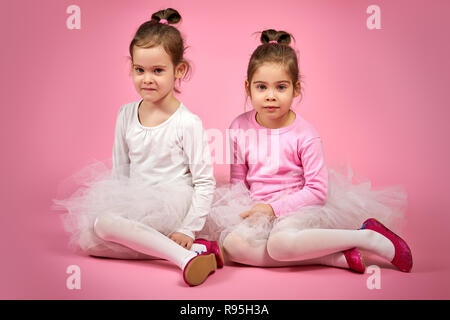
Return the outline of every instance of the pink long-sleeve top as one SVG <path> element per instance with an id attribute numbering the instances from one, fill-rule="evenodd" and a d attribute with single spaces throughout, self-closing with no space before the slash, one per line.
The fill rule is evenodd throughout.
<path id="1" fill-rule="evenodd" d="M 251 198 L 271 205 L 276 216 L 283 215 L 306 206 L 325 204 L 327 196 L 328 174 L 323 155 L 321 139 L 314 127 L 298 115 L 290 125 L 279 129 L 268 129 L 258 124 L 256 120 L 256 111 L 253 110 L 240 115 L 232 122 L 229 132 L 231 152 L 231 166 L 230 178 L 232 183 L 244 182 L 249 189 Z"/>

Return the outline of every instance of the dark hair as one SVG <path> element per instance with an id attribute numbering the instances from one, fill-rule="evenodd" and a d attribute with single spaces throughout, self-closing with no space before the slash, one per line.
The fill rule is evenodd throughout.
<path id="1" fill-rule="evenodd" d="M 183 39 L 179 30 L 172 25 L 181 21 L 181 16 L 176 9 L 169 8 L 152 14 L 151 20 L 144 22 L 138 29 L 129 46 L 129 51 L 132 62 L 133 60 L 133 50 L 134 46 L 145 48 L 149 48 L 162 45 L 166 52 L 171 58 L 174 67 L 181 63 L 186 64 L 186 71 L 183 78 L 186 78 L 190 68 L 189 62 L 184 58 L 184 54 L 187 48 L 185 47 Z M 158 23 L 163 19 L 167 20 L 168 24 Z M 175 92 L 179 92 L 176 88 Z"/>
<path id="2" fill-rule="evenodd" d="M 247 80 L 250 84 L 253 76 L 258 67 L 265 63 L 269 62 L 278 63 L 284 66 L 290 76 L 294 86 L 300 79 L 299 69 L 297 55 L 294 49 L 290 45 L 292 36 L 288 33 L 284 31 L 277 31 L 273 29 L 263 30 L 261 34 L 260 40 L 262 44 L 257 47 L 252 54 L 248 65 L 247 74 Z"/>

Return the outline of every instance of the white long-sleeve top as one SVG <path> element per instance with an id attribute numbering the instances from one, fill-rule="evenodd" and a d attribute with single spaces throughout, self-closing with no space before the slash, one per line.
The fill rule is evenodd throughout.
<path id="1" fill-rule="evenodd" d="M 206 217 L 210 210 L 216 183 L 213 174 L 213 168 L 208 143 L 208 139 L 200 118 L 191 112 L 181 103 L 177 110 L 165 121 L 158 126 L 146 127 L 139 122 L 138 115 L 139 100 L 122 106 L 117 118 L 113 151 L 113 167 L 112 174 L 144 179 L 150 185 L 156 185 L 164 183 L 186 184 L 193 187 L 193 193 L 191 205 L 180 228 L 176 230 L 195 239 L 195 233 L 203 228 Z"/>

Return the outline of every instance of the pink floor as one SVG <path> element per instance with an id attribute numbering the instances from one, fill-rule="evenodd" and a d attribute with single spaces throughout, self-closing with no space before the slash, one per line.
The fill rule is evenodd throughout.
<path id="1" fill-rule="evenodd" d="M 130 261 L 94 258 L 75 254 L 67 248 L 68 237 L 62 229 L 58 215 L 49 209 L 52 186 L 36 190 L 27 200 L 4 209 L 15 212 L 14 222 L 9 224 L 10 228 L 3 228 L 2 241 L 1 289 L 0 298 L 5 299 L 178 299 L 226 299 L 281 299 L 285 300 L 300 299 L 450 299 L 450 262 L 448 246 L 449 240 L 446 226 L 441 223 L 420 223 L 408 222 L 403 235 L 408 241 L 414 253 L 414 267 L 412 273 L 403 273 L 396 270 L 388 263 L 373 257 L 366 261 L 368 265 L 380 265 L 380 289 L 369 289 L 367 283 L 372 274 L 361 275 L 342 269 L 318 266 L 307 266 L 263 269 L 238 265 L 228 265 L 214 273 L 203 285 L 196 287 L 187 287 L 183 281 L 181 271 L 176 267 L 165 261 Z M 81 289 L 68 290 L 66 283 L 69 276 L 66 271 L 71 264 L 80 267 Z M 414 207 L 409 210 L 410 217 L 415 215 Z"/>
<path id="2" fill-rule="evenodd" d="M 415 265 L 412 273 L 406 274 L 393 269 L 389 264 L 376 263 L 381 266 L 380 280 L 381 288 L 369 290 L 367 283 L 370 274 L 359 275 L 346 270 L 317 266 L 292 267 L 263 269 L 236 265 L 228 266 L 215 272 L 203 285 L 191 288 L 186 286 L 179 269 L 165 261 L 131 261 L 103 259 L 81 256 L 66 250 L 66 236 L 57 229 L 58 220 L 48 214 L 41 222 L 47 222 L 45 229 L 38 229 L 36 225 L 28 227 L 35 230 L 36 242 L 28 243 L 22 254 L 15 259 L 3 257 L 2 288 L 0 298 L 5 299 L 195 299 L 251 299 L 416 299 L 450 299 L 450 286 L 448 250 L 428 250 L 412 238 L 410 242 L 414 252 Z M 66 281 L 69 276 L 65 271 L 69 265 L 78 265 L 81 271 L 81 289 L 69 290 L 66 286 Z"/>

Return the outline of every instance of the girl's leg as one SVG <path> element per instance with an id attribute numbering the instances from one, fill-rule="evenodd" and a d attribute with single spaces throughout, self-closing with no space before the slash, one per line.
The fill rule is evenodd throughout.
<path id="1" fill-rule="evenodd" d="M 304 265 L 324 265 L 343 268 L 349 268 L 346 259 L 342 252 L 333 253 L 322 257 L 318 256 L 313 259 L 305 260 L 300 259 L 297 261 L 292 260 L 286 261 L 279 261 L 274 259 L 268 254 L 267 247 L 267 241 L 258 241 L 257 244 L 250 244 L 247 239 L 246 239 L 237 232 L 232 232 L 224 239 L 223 246 L 230 260 L 239 263 L 248 265 L 264 267 L 278 267 Z"/>
<path id="2" fill-rule="evenodd" d="M 144 254 L 121 245 L 117 243 L 109 242 L 108 244 L 102 243 L 97 244 L 83 249 L 84 252 L 91 256 L 97 257 L 117 259 L 132 260 L 160 260 L 161 258 L 148 255 Z M 206 252 L 208 251 L 207 247 L 203 244 L 193 243 L 192 247 L 189 249 L 198 253 Z"/>
<path id="3" fill-rule="evenodd" d="M 185 266 L 192 258 L 198 256 L 195 252 L 185 249 L 164 235 L 152 228 L 139 222 L 130 220 L 119 216 L 100 216 L 95 221 L 94 228 L 95 234 L 104 240 L 113 242 L 125 246 L 146 256 L 156 257 L 170 261 L 176 265 L 183 271 Z"/>
<path id="4" fill-rule="evenodd" d="M 98 241 L 98 239 L 92 241 L 92 237 L 98 237 L 94 234 L 93 236 L 92 231 L 85 231 L 80 235 L 79 243 L 81 247 L 84 252 L 91 256 L 97 257 L 119 259 L 146 260 L 161 259 L 156 257 L 146 255 L 119 244 L 110 242 L 106 243 L 104 240 Z M 91 245 L 94 241 L 95 245 Z M 88 246 L 85 244 L 89 244 Z"/>
<path id="5" fill-rule="evenodd" d="M 137 260 L 150 260 L 161 259 L 159 258 L 147 255 L 141 253 L 125 247 L 120 252 L 112 249 L 107 246 L 103 244 L 100 244 L 93 247 L 88 248 L 85 252 L 89 255 L 95 257 L 110 258 L 114 259 Z"/>
<path id="6" fill-rule="evenodd" d="M 268 240 L 267 247 L 268 253 L 272 259 L 283 261 L 295 261 L 313 259 L 356 247 L 359 249 L 370 251 L 390 261 L 394 258 L 395 252 L 394 246 L 390 240 L 375 231 L 369 230 L 352 230 L 330 229 L 306 229 L 297 231 L 292 230 L 271 234 Z"/>

